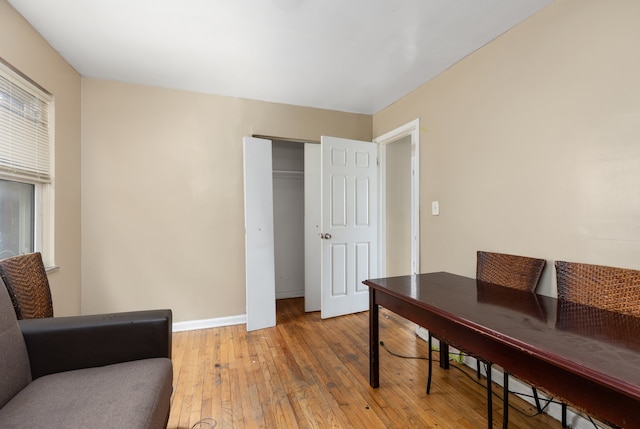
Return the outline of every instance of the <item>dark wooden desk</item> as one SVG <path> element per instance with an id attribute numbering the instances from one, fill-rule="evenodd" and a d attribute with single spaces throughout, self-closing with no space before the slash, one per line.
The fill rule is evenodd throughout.
<path id="1" fill-rule="evenodd" d="M 640 319 L 531 293 L 494 285 L 448 273 L 435 273 L 367 280 L 363 283 L 370 287 L 370 385 L 376 389 L 379 385 L 379 339 L 378 306 L 382 306 L 432 331 L 435 336 L 455 347 L 472 352 L 476 356 L 499 365 L 512 374 L 555 395 L 598 418 L 624 428 L 640 428 Z"/>

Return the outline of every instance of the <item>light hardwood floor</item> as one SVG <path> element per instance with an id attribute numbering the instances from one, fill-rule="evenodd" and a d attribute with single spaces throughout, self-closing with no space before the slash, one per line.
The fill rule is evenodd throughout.
<path id="1" fill-rule="evenodd" d="M 277 300 L 277 327 L 247 333 L 244 325 L 175 333 L 173 337 L 174 391 L 168 429 L 210 429 L 210 424 L 195 424 L 205 418 L 215 418 L 219 424 L 215 428 L 454 428 L 487 428 L 485 388 L 473 382 L 474 371 L 470 369 L 445 371 L 435 366 L 431 394 L 426 396 L 427 360 L 398 358 L 381 348 L 380 388 L 372 389 L 369 385 L 368 340 L 368 312 L 322 320 L 319 313 L 304 313 L 302 299 Z M 415 325 L 387 310 L 380 309 L 380 338 L 391 351 L 407 356 L 427 356 L 426 343 L 415 335 Z M 513 429 L 560 429 L 560 423 L 545 415 L 526 417 L 535 413 L 535 409 L 520 399 L 512 397 L 509 427 Z M 500 399 L 494 396 L 494 428 L 501 428 L 502 408 Z"/>

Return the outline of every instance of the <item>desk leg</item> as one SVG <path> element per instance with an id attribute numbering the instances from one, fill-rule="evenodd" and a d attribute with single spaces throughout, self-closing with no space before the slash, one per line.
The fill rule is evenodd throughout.
<path id="1" fill-rule="evenodd" d="M 376 290 L 370 287 L 369 294 L 369 332 L 370 354 L 370 386 L 374 388 L 379 388 L 379 323 L 378 312 L 379 314 L 378 306 L 375 301 Z"/>
<path id="2" fill-rule="evenodd" d="M 448 343 L 444 343 L 443 341 L 440 341 L 440 345 L 439 362 L 440 367 L 444 369 L 449 369 L 449 347 Z"/>

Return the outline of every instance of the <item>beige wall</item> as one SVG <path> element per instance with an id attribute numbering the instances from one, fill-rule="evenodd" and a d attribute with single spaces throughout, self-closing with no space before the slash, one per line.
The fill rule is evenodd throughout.
<path id="1" fill-rule="evenodd" d="M 198 320 L 245 314 L 244 231 L 242 137 L 257 134 L 316 140 L 323 134 L 371 140 L 372 117 L 278 104 L 119 83 L 85 78 L 83 82 L 82 210 L 83 278 L 82 311 L 86 313 L 160 307 L 172 307 L 175 321 Z"/>
<path id="2" fill-rule="evenodd" d="M 473 276 L 477 248 L 558 259 L 640 268 L 640 57 L 638 53 L 640 3 L 635 1 L 559 0 L 388 108 L 371 117 L 215 96 L 83 79 L 82 206 L 81 210 L 80 154 L 81 78 L 6 2 L 0 0 L 0 56 L 54 94 L 56 109 L 55 135 L 56 261 L 60 269 L 50 274 L 56 315 L 169 306 L 175 309 L 176 322 L 245 313 L 241 136 L 259 134 L 317 140 L 322 133 L 369 140 L 416 118 L 421 118 L 421 271 L 446 270 Z M 554 294 L 553 269 L 545 270 L 543 291 Z M 431 200 L 441 201 L 441 216 L 431 217 L 428 211 Z M 80 290 L 81 256 L 83 286 Z"/>
<path id="3" fill-rule="evenodd" d="M 551 260 L 567 260 L 640 269 L 640 58 L 638 44 L 640 37 L 640 1 L 559 0 L 386 109 L 374 115 L 374 136 L 380 135 L 419 116 L 421 127 L 421 271 L 445 270 L 472 276 L 475 272 L 475 250 L 482 249 L 542 257 Z M 543 278 L 543 292 L 555 294 L 554 270 L 548 267 Z M 442 213 L 437 217 L 430 216 L 429 203 L 439 199 Z"/>
<path id="4" fill-rule="evenodd" d="M 80 212 L 80 125 L 81 79 L 78 73 L 53 49 L 47 43 L 5 0 L 0 0 L 0 56 L 27 76 L 53 94 L 55 106 L 55 151 L 54 155 L 55 183 L 55 262 L 60 268 L 48 274 L 52 291 L 55 314 L 60 316 L 78 314 L 80 310 L 81 285 Z"/>

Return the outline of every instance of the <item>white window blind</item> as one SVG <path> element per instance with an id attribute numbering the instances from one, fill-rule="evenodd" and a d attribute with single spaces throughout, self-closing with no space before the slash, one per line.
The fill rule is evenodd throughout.
<path id="1" fill-rule="evenodd" d="M 5 179 L 28 180 L 43 183 L 51 183 L 51 140 L 49 123 L 51 114 L 51 95 L 46 92 L 4 63 L 0 60 L 0 173 Z"/>

